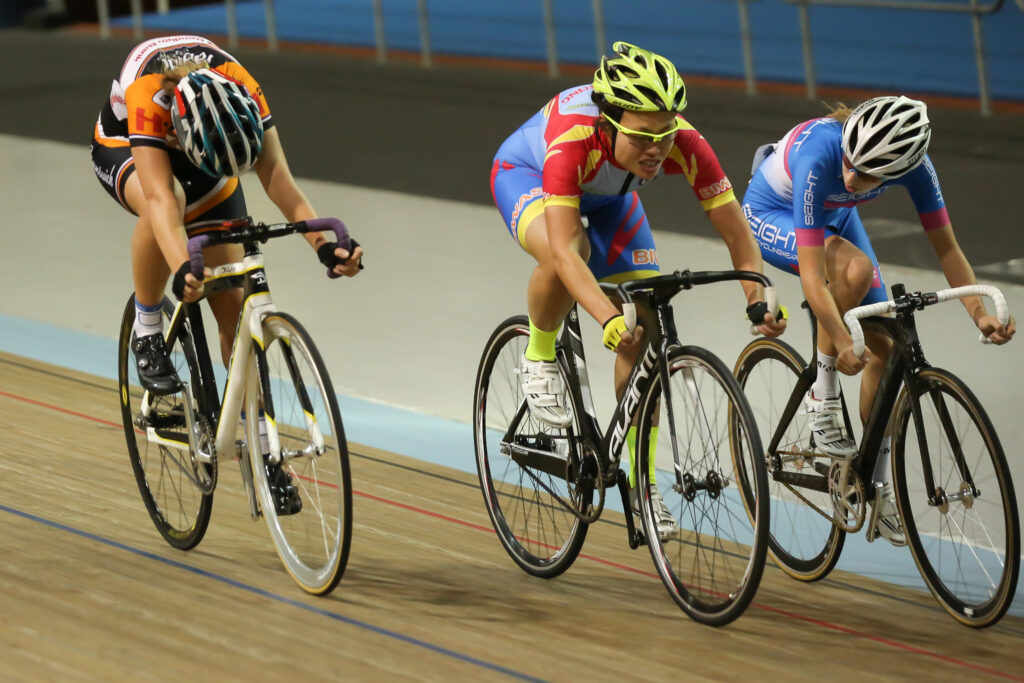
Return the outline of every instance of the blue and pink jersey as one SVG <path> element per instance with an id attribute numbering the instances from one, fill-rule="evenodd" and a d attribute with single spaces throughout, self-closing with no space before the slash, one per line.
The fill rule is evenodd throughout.
<path id="1" fill-rule="evenodd" d="M 854 244 L 872 260 L 875 268 L 875 278 L 871 289 L 862 303 L 874 303 L 887 298 L 875 253 L 856 209 L 857 205 L 876 198 L 893 186 L 904 186 L 915 206 L 924 230 L 941 228 L 950 222 L 935 169 L 928 155 L 913 171 L 867 192 L 852 194 L 846 188 L 842 178 L 841 123 L 829 116 L 806 121 L 794 127 L 775 146 L 774 151 L 756 169 L 743 199 L 742 208 L 766 261 L 788 272 L 800 272 L 796 247 L 823 246 L 826 236 L 838 235 Z"/>

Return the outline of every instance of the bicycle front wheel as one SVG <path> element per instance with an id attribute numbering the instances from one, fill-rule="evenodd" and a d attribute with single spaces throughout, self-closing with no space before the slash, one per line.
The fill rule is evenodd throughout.
<path id="1" fill-rule="evenodd" d="M 810 448 L 808 419 L 800 407 L 786 425 L 779 424 L 805 364 L 799 353 L 788 344 L 778 339 L 760 338 L 750 343 L 740 354 L 734 372 L 749 401 L 764 447 L 769 448 L 777 431 L 783 430 L 775 448 L 765 452 L 770 499 L 770 525 L 768 551 L 779 567 L 793 578 L 803 581 L 814 581 L 826 577 L 838 562 L 847 535 L 832 522 L 833 509 L 827 486 L 827 476 L 831 462 L 828 457 Z M 742 479 L 749 499 L 750 490 Z"/>
<path id="2" fill-rule="evenodd" d="M 488 341 L 479 365 L 474 394 L 474 438 L 480 486 L 493 525 L 504 548 L 522 569 L 534 576 L 549 578 L 562 574 L 577 558 L 589 527 L 564 505 L 570 498 L 566 480 L 569 442 L 568 431 L 549 427 L 533 418 L 526 407 L 520 379 L 517 372 L 530 335 L 526 316 L 516 316 L 500 324 Z M 534 458 L 513 454 L 511 444 L 540 455 Z M 566 398 L 574 416 L 579 414 L 568 393 Z"/>
<path id="3" fill-rule="evenodd" d="M 726 366 L 710 350 L 688 345 L 669 350 L 667 378 L 659 371 L 642 399 L 638 434 L 649 435 L 657 427 L 654 481 L 650 476 L 651 438 L 640 438 L 638 474 L 642 519 L 652 558 L 670 595 L 689 616 L 703 624 L 726 625 L 741 615 L 750 603 L 758 587 L 766 559 L 768 521 L 767 479 L 757 427 L 740 387 Z M 659 533 L 658 517 L 664 514 L 649 492 L 654 483 L 678 529 L 673 534 Z M 752 488 L 749 501 L 739 484 L 742 479 Z"/>
<path id="4" fill-rule="evenodd" d="M 131 348 L 132 330 L 136 314 L 135 299 L 131 295 L 124 310 L 119 337 L 118 362 L 119 389 L 123 424 L 129 457 L 142 499 L 153 524 L 170 546 L 186 551 L 199 544 L 206 532 L 212 513 L 212 486 L 215 481 L 215 465 L 197 462 L 197 454 L 191 449 L 184 403 L 190 402 L 197 419 L 201 419 L 194 396 L 200 391 L 198 364 L 192 331 L 188 322 L 184 321 L 176 336 L 168 341 L 169 353 L 179 377 L 191 390 L 155 397 L 142 389 Z M 165 318 L 169 319 L 175 307 L 166 297 L 163 302 Z M 202 424 L 199 431 L 208 437 L 210 425 Z"/>
<path id="5" fill-rule="evenodd" d="M 340 412 L 328 372 L 309 334 L 292 316 L 276 312 L 263 318 L 264 351 L 250 357 L 250 383 L 246 393 L 247 439 L 258 501 L 280 559 L 297 584 L 310 594 L 325 595 L 340 582 L 347 563 L 352 535 L 352 497 L 349 456 Z M 262 439 L 272 445 L 270 453 L 261 444 L 259 421 L 263 420 L 268 434 L 277 432 L 278 446 L 272 436 Z M 283 487 L 294 487 L 288 501 L 283 501 L 280 492 Z M 258 421 L 247 417 L 259 415 Z"/>
<path id="6" fill-rule="evenodd" d="M 972 392 L 953 374 L 937 368 L 924 368 L 916 376 L 923 393 L 915 400 L 904 386 L 892 415 L 895 432 L 892 466 L 899 510 L 912 554 L 924 580 L 935 597 L 954 618 L 967 626 L 984 627 L 996 623 L 1005 613 L 1014 597 L 1020 566 L 1020 527 L 1015 495 L 1003 450 L 988 416 Z M 920 424 L 912 413 L 915 401 L 921 408 Z"/>

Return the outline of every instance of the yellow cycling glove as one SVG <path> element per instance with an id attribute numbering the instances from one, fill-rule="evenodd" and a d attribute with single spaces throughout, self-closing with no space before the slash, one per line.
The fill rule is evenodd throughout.
<path id="1" fill-rule="evenodd" d="M 610 350 L 615 351 L 624 333 L 628 332 L 624 317 L 621 313 L 614 316 L 604 323 L 603 328 L 603 343 Z"/>

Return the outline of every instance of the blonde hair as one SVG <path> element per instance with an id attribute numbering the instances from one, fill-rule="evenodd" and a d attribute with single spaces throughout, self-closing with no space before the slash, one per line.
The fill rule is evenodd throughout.
<path id="1" fill-rule="evenodd" d="M 831 111 L 826 115 L 842 123 L 846 121 L 852 112 L 853 110 L 848 107 L 845 103 L 838 102 L 833 105 L 829 105 L 823 102 L 827 108 Z"/>
<path id="2" fill-rule="evenodd" d="M 210 68 L 208 63 L 203 59 L 198 61 L 189 61 L 183 62 L 171 68 L 166 69 L 162 72 L 163 80 L 161 86 L 165 93 L 171 94 L 180 82 L 186 75 L 199 69 Z"/>

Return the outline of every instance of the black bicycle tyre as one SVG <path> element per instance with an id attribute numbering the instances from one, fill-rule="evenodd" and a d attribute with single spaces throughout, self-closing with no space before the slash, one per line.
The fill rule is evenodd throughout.
<path id="1" fill-rule="evenodd" d="M 319 380 L 318 392 L 322 403 L 330 413 L 331 427 L 336 443 L 339 468 L 335 475 L 340 481 L 335 483 L 314 475 L 315 465 L 308 473 L 297 469 L 294 475 L 308 486 L 322 486 L 327 491 L 336 489 L 340 496 L 340 503 L 336 510 L 340 516 L 337 533 L 337 546 L 330 549 L 323 566 L 309 566 L 307 559 L 316 553 L 296 551 L 296 541 L 301 540 L 299 532 L 292 533 L 292 524 L 303 515 L 305 520 L 320 514 L 320 522 L 313 527 L 327 528 L 323 516 L 329 510 L 317 488 L 316 506 L 307 501 L 304 509 L 296 515 L 278 515 L 271 501 L 266 473 L 262 465 L 262 454 L 250 451 L 254 483 L 268 529 L 282 563 L 297 585 L 311 595 L 324 596 L 331 592 L 341 580 L 347 566 L 352 540 L 353 519 L 352 484 L 349 453 L 341 413 L 328 371 L 316 346 L 306 329 L 291 315 L 279 311 L 267 315 L 263 320 L 265 354 L 269 353 L 275 341 L 275 327 L 291 328 L 286 343 L 292 353 L 298 352 L 315 374 L 315 378 L 303 377 L 307 384 L 317 384 L 308 380 Z M 249 429 L 248 443 L 259 444 L 258 433 Z M 272 398 L 279 410 L 281 401 Z M 316 415 L 316 421 L 322 421 L 322 416 Z M 317 458 L 329 457 L 326 453 Z"/>
<path id="2" fill-rule="evenodd" d="M 820 551 L 809 557 L 801 557 L 785 547 L 785 543 L 780 541 L 781 533 L 775 533 L 776 525 L 785 523 L 786 516 L 778 514 L 775 509 L 776 505 L 794 505 L 783 501 L 781 496 L 772 495 L 772 487 L 776 481 L 772 475 L 774 466 L 766 453 L 771 513 L 771 522 L 768 540 L 768 552 L 776 564 L 792 578 L 806 582 L 817 581 L 827 576 L 836 566 L 845 543 L 846 533 L 834 524 L 822 518 L 822 524 L 827 524 L 831 527 Z M 734 373 L 739 384 L 749 396 L 748 382 L 758 363 L 780 362 L 793 373 L 793 383 L 785 388 L 785 393 L 780 393 L 782 407 L 787 402 L 797 379 L 806 366 L 800 354 L 790 345 L 782 340 L 762 337 L 753 341 L 744 348 L 736 362 Z M 769 416 L 769 424 L 758 424 L 763 447 L 768 448 L 778 426 Z M 750 492 L 745 491 L 749 501 Z M 790 535 L 792 530 L 786 529 Z"/>
<path id="3" fill-rule="evenodd" d="M 136 312 L 134 294 L 128 300 L 122 319 L 119 337 L 118 362 L 119 392 L 123 425 L 129 457 L 137 484 L 146 509 L 155 527 L 170 545 L 181 550 L 190 550 L 198 545 L 206 533 L 212 514 L 213 492 L 202 494 L 193 519 L 187 527 L 181 528 L 170 522 L 154 496 L 139 447 L 134 419 L 134 411 L 131 402 L 133 397 L 129 377 L 129 369 L 135 361 L 130 345 Z M 191 368 L 192 377 L 198 377 L 193 340 L 187 334 L 183 334 L 170 341 L 170 350 L 179 346 Z M 165 316 L 169 318 L 175 308 L 166 297 L 163 303 Z M 200 387 L 193 387 L 193 391 L 198 391 Z"/>
<path id="4" fill-rule="evenodd" d="M 725 591 L 717 590 L 717 579 L 712 579 L 712 587 L 701 586 L 697 581 L 704 570 L 698 570 L 696 577 L 680 577 L 670 561 L 663 542 L 659 539 L 651 500 L 648 495 L 642 495 L 641 516 L 651 555 L 663 583 L 675 602 L 694 620 L 707 625 L 722 626 L 730 623 L 743 614 L 757 592 L 766 562 L 769 519 L 766 473 L 763 460 L 752 455 L 762 452 L 757 427 L 743 391 L 726 365 L 711 351 L 696 345 L 671 348 L 668 358 L 670 373 L 675 368 L 698 365 L 723 388 L 728 399 L 728 430 L 730 434 L 731 462 L 737 467 L 732 433 L 735 419 L 739 419 L 745 427 L 748 440 L 746 447 L 755 485 L 752 525 L 752 540 L 738 586 L 729 585 Z M 650 385 L 641 400 L 637 434 L 649 434 L 654 413 L 658 410 L 663 379 L 660 370 L 656 370 Z M 732 546 L 741 547 L 743 543 L 732 537 L 728 542 L 716 531 L 713 542 L 708 546 L 700 533 L 692 544 L 693 552 L 709 551 L 712 555 L 735 554 Z M 648 440 L 639 440 L 638 491 L 646 492 L 650 483 Z M 730 531 L 735 531 L 727 513 L 716 507 L 715 513 L 705 517 L 714 521 L 716 530 L 720 520 Z M 710 573 L 716 566 L 723 571 L 730 563 L 722 561 L 695 561 L 691 564 L 703 566 Z M 709 503 L 728 506 L 721 494 L 716 494 L 696 503 L 698 507 Z M 676 412 L 677 430 L 687 431 L 687 425 L 680 423 Z M 738 510 L 739 517 L 749 517 L 749 510 Z M 747 506 L 747 502 L 735 501 L 736 506 Z M 678 409 L 684 404 L 677 398 L 675 404 Z M 679 514 L 682 518 L 688 516 L 681 510 Z M 678 539 L 673 539 L 672 543 L 683 543 Z M 700 471 L 697 476 L 702 477 L 706 472 Z M 700 465 L 707 464 L 701 458 Z"/>
<path id="5" fill-rule="evenodd" d="M 521 542 L 516 530 L 512 529 L 501 503 L 501 495 L 495 485 L 490 468 L 486 435 L 488 390 L 491 385 L 491 375 L 503 348 L 517 338 L 529 336 L 527 316 L 514 316 L 501 323 L 490 336 L 481 358 L 475 383 L 473 429 L 477 468 L 481 490 L 492 524 L 503 547 L 518 566 L 531 575 L 542 578 L 553 578 L 565 572 L 579 555 L 587 534 L 588 524 L 576 518 L 565 538 L 545 545 L 555 548 L 553 553 L 543 557 L 534 553 Z M 529 544 L 533 547 L 545 547 L 537 544 Z"/>
<path id="6" fill-rule="evenodd" d="M 918 526 L 909 494 L 906 451 L 907 436 L 913 424 L 910 395 L 905 385 L 892 411 L 896 437 L 893 446 L 893 479 L 900 513 L 909 548 L 921 575 L 932 594 L 949 614 L 962 624 L 976 628 L 989 627 L 1003 617 L 1014 599 L 1020 568 L 1021 547 L 1019 514 L 1010 472 L 1002 447 L 991 421 L 977 397 L 962 381 L 950 372 L 939 368 L 928 367 L 918 371 L 916 378 L 928 391 L 937 390 L 956 401 L 966 412 L 981 436 L 994 471 L 1004 512 L 1002 528 L 1005 540 L 1004 555 L 1007 561 L 991 598 L 979 603 L 969 602 L 956 595 L 939 576 Z M 982 498 L 990 493 L 990 488 L 983 480 L 980 484 Z M 955 578 L 965 581 L 965 573 L 958 569 Z M 938 479 L 942 469 L 933 467 L 933 475 Z M 967 524 L 961 520 L 956 528 L 961 531 Z M 970 560 L 978 557 L 973 553 L 963 553 Z M 934 453 L 937 444 L 932 442 L 928 444 Z M 977 477 L 977 464 L 967 463 L 973 467 Z M 938 510 L 933 506 L 925 506 L 932 511 Z M 984 498 L 974 499 L 973 505 Z"/>

